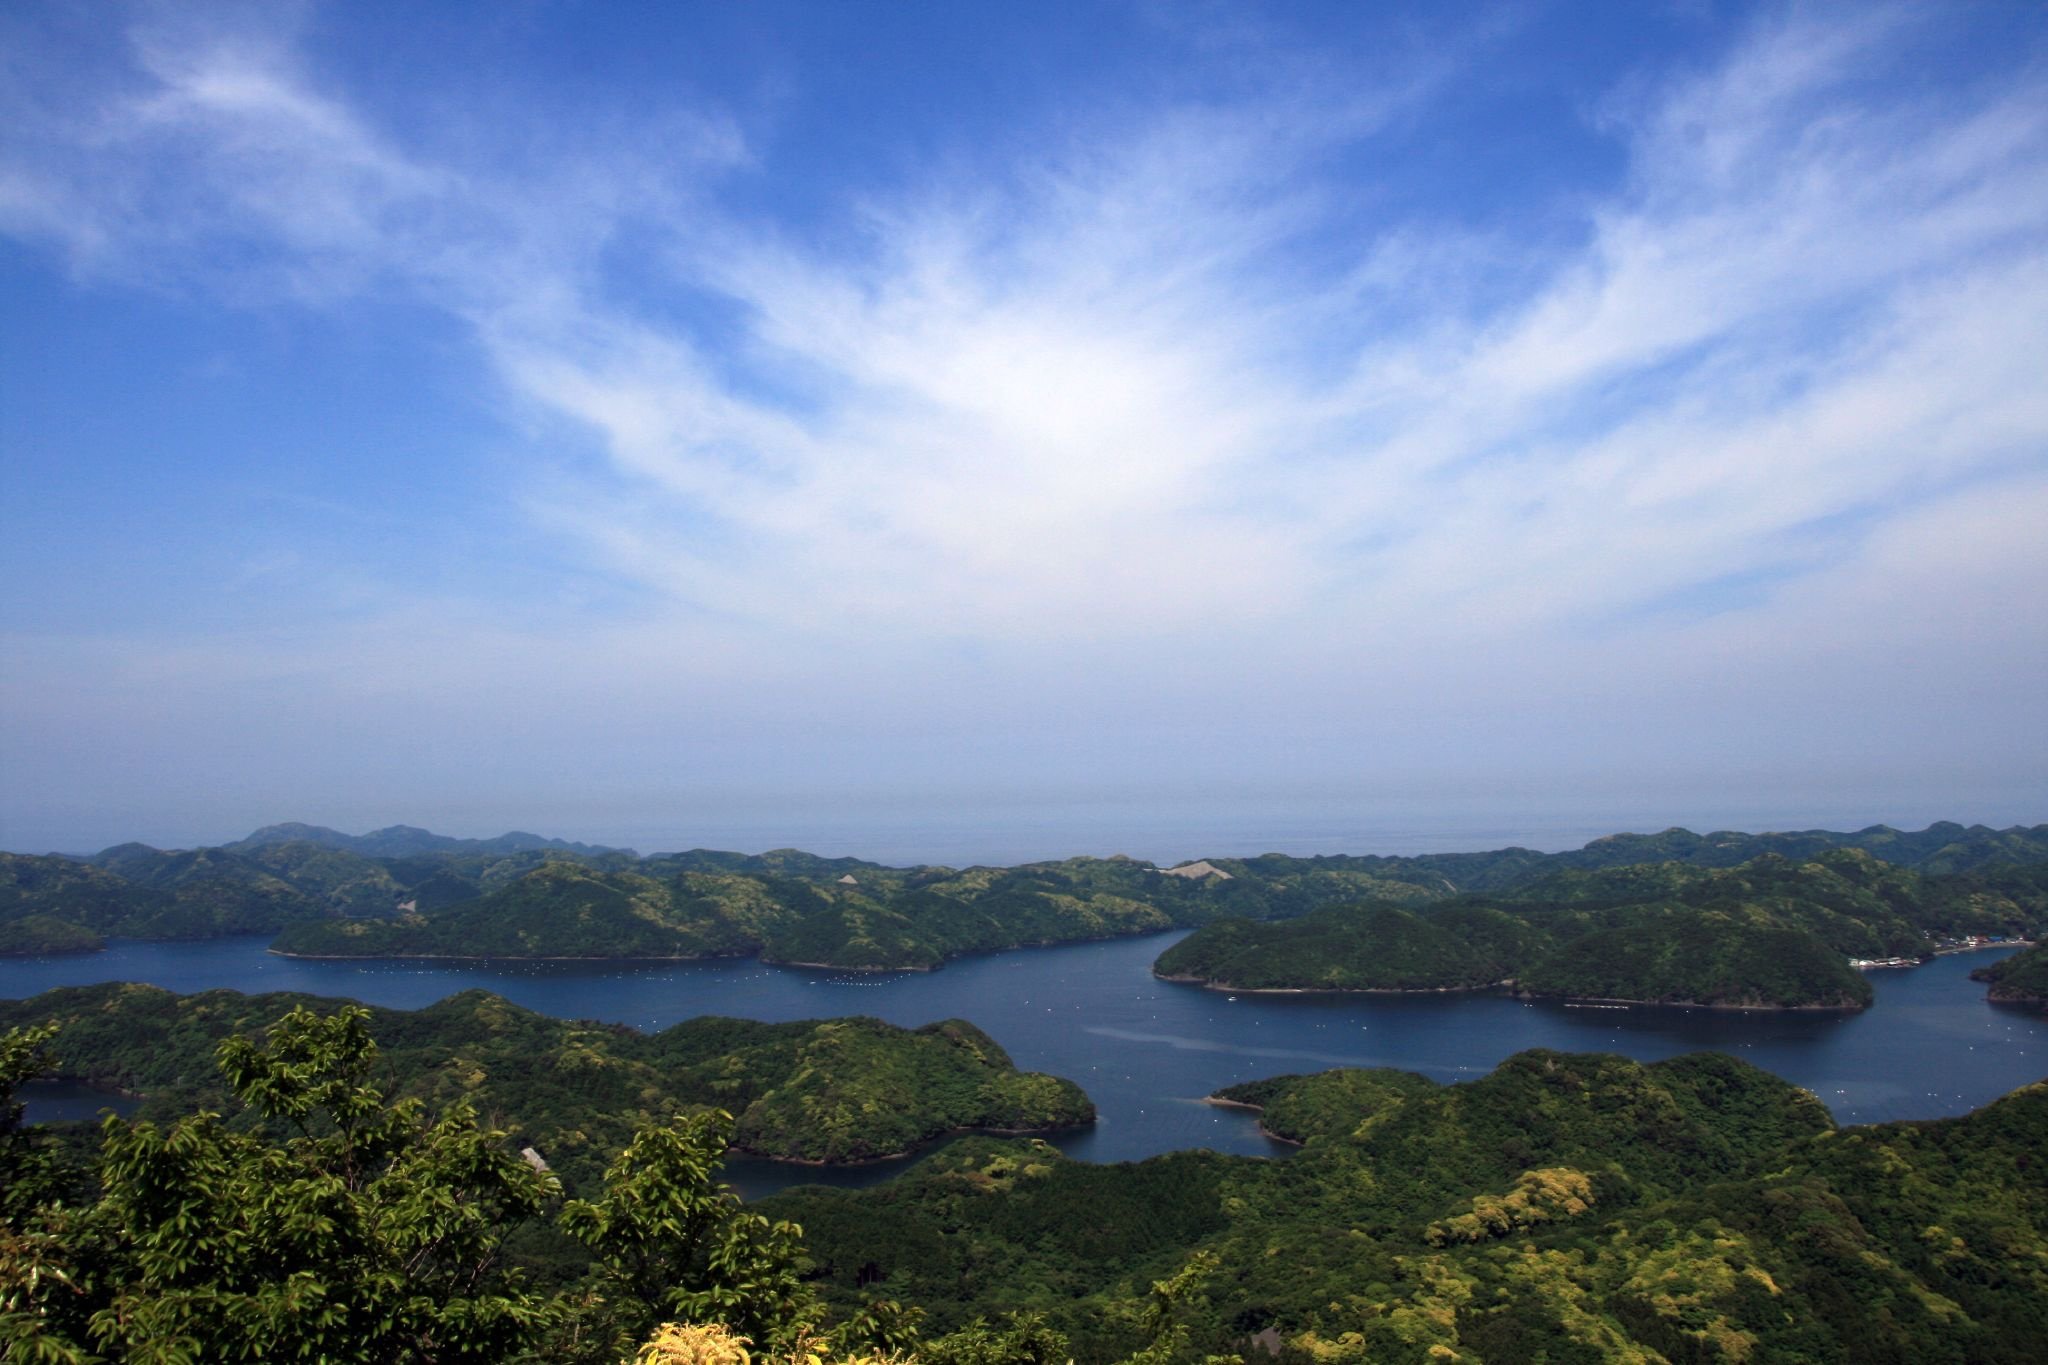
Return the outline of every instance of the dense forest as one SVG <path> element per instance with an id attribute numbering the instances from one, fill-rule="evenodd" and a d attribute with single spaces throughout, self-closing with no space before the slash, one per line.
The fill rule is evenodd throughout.
<path id="1" fill-rule="evenodd" d="M 1869 1004 L 1871 992 L 1849 958 L 1922 957 L 1965 937 L 2027 938 L 2048 924 L 2048 863 L 1987 866 L 1970 872 L 1925 874 L 1887 864 L 1864 850 L 1841 848 L 1795 860 L 1773 852 L 1725 869 L 1671 862 L 1555 872 L 1502 894 L 1460 896 L 1412 907 L 1370 903 L 1326 908 L 1285 922 L 1219 919 L 1162 953 L 1154 969 L 1162 976 L 1241 989 L 1418 991 L 1504 986 L 1532 995 L 1753 1007 L 1857 1008 Z"/>
<path id="2" fill-rule="evenodd" d="M 1164 869 L 1129 858 L 1077 858 L 1005 868 L 894 867 L 785 850 L 756 855 L 707 851 L 651 855 L 514 833 L 488 840 L 458 840 L 401 825 L 358 837 L 307 825 L 275 825 L 219 848 L 167 852 L 131 842 L 84 858 L 0 854 L 0 953 L 91 951 L 108 935 L 163 939 L 274 932 L 279 951 L 339 957 L 451 956 L 677 958 L 755 954 L 769 961 L 873 969 L 934 968 L 957 954 L 1204 925 L 1221 919 L 1288 920 L 1329 906 L 1367 901 L 1412 909 L 1473 897 L 1577 904 L 1586 914 L 1655 897 L 1601 877 L 1634 866 L 1724 874 L 1774 855 L 1800 867 L 1833 850 L 1861 850 L 1871 862 L 1947 888 L 1955 925 L 2005 923 L 1995 899 L 2048 898 L 2048 825 L 2001 830 L 1942 823 L 1914 833 L 1878 826 L 1856 832 L 1617 835 L 1556 855 L 1515 848 L 1468 854 L 1219 858 Z M 1838 915 L 1806 924 L 1847 956 L 1918 952 L 1926 917 L 1913 908 L 1887 918 L 1851 896 Z M 1726 881 L 1670 887 L 1679 903 L 1717 910 L 1731 895 Z M 2030 888 L 2015 887 L 2013 864 L 2036 865 Z M 1750 901 L 1805 892 L 1758 888 Z M 1988 898 L 1982 913 L 1966 913 L 1973 894 Z"/>
<path id="3" fill-rule="evenodd" d="M 1268 1127 L 1304 1145 L 1286 1161 L 1185 1152 L 1114 1167 L 1071 1162 L 1038 1140 L 967 1138 L 871 1190 L 798 1189 L 743 1207 L 716 1185 L 731 1123 L 714 1111 L 651 1119 L 578 1192 L 516 1155 L 523 1115 L 430 1083 L 437 1104 L 389 1097 L 369 1011 L 350 1006 L 328 1015 L 301 1008 L 215 1049 L 223 1114 L 108 1122 L 92 1136 L 21 1127 L 12 1091 L 90 1020 L 0 1034 L 0 1355 L 51 1362 L 258 1359 L 598 1362 L 670 1359 L 739 1363 L 742 1336 L 760 1359 L 982 1365 L 1197 1365 L 1209 1361 L 1918 1362 L 2031 1365 L 2048 1335 L 2048 1084 L 2031 1085 L 1965 1118 L 1838 1130 L 1816 1098 L 1724 1054 L 1697 1054 L 1645 1065 L 1610 1056 L 1525 1051 L 1480 1080 L 1446 1087 L 1400 1071 L 1342 1071 L 1257 1081 L 1218 1098 L 1261 1107 Z"/>
<path id="4" fill-rule="evenodd" d="M 1815 1098 L 1729 1057 L 1703 1053 L 1645 1066 L 1614 1057 L 1526 1052 L 1477 1082 L 1444 1087 L 1407 1073 L 1343 1071 L 1260 1082 L 1222 1097 L 1263 1106 L 1268 1127 L 1306 1145 L 1295 1159 L 1271 1162 L 1187 1152 L 1118 1168 L 1087 1167 L 1025 1144 L 961 1143 L 892 1184 L 867 1191 L 788 1191 L 760 1207 L 803 1224 L 811 1258 L 833 1302 L 852 1302 L 860 1269 L 947 1330 L 991 1313 L 1044 1313 L 1084 1359 L 1113 1359 L 1142 1348 L 1147 1288 L 1196 1267 L 1179 1308 L 1194 1350 L 1236 1352 L 1257 1341 L 1300 1361 L 2031 1361 L 2048 1335 L 2048 1172 L 2039 1137 L 2048 1130 L 2048 1085 L 2034 1085 L 1964 1119 L 1838 1130 Z"/>
<path id="5" fill-rule="evenodd" d="M 2042 943 L 1971 973 L 1972 978 L 1990 983 L 1988 998 L 1994 1002 L 2048 1009 L 2048 943 Z"/>
<path id="6" fill-rule="evenodd" d="M 378 1081 L 394 1098 L 417 1099 L 437 1109 L 465 1100 L 514 1129 L 520 1146 L 534 1146 L 573 1191 L 587 1186 L 639 1128 L 717 1109 L 734 1115 L 732 1141 L 737 1150 L 782 1160 L 845 1163 L 898 1154 L 956 1130 L 1044 1131 L 1089 1123 L 1096 1117 L 1089 1098 L 1071 1081 L 1016 1070 L 1002 1048 L 973 1024 L 952 1019 L 909 1031 L 866 1017 L 772 1024 L 702 1015 L 649 1036 L 622 1025 L 554 1020 L 481 990 L 469 990 L 417 1011 L 371 1008 L 365 1017 L 382 1044 Z M 213 1064 L 220 1043 L 236 1034 L 257 1034 L 296 1008 L 335 1011 L 348 1002 L 293 994 L 247 995 L 225 989 L 184 996 L 149 986 L 120 983 L 51 991 L 25 1001 L 0 1001 L 0 1026 L 59 1025 L 44 1054 L 52 1071 L 145 1096 L 140 1117 L 165 1121 L 225 1106 L 229 1095 Z"/>
<path id="7" fill-rule="evenodd" d="M 1718 1053 L 1642 1065 L 1615 1057 L 1529 1052 L 1456 1087 L 1389 1070 L 1274 1077 L 1221 1093 L 1300 1151 L 1277 1161 L 1186 1151 L 1126 1165 L 1090 1166 L 1030 1137 L 965 1136 L 889 1183 L 860 1191 L 799 1187 L 746 1207 L 717 1183 L 728 1151 L 829 1164 L 890 1155 L 955 1131 L 1026 1132 L 1092 1121 L 1089 1099 L 1067 1080 L 1018 1072 L 994 1040 L 958 1019 L 907 1031 L 867 1018 L 771 1025 L 704 1017 L 656 1033 L 543 1017 L 477 990 L 410 1012 L 303 997 L 106 984 L 0 1004 L 0 1357 L 53 1362 L 251 1359 L 835 1365 L 1184 1365 L 1390 1361 L 2032 1361 L 2048 1331 L 2048 1084 L 2031 1085 L 1966 1118 L 1839 1130 L 1815 1097 Z M 1159 972 L 1258 989 L 1453 990 L 1508 984 L 1530 993 L 1744 1005 L 1856 1005 L 1868 995 L 1850 957 L 1920 957 L 1966 935 L 2036 936 L 2048 921 L 2048 828 L 1620 836 L 1565 854 L 1215 859 L 1173 868 L 1093 857 L 1007 868 L 897 868 L 795 852 L 640 854 L 518 835 L 464 842 L 401 827 L 361 837 L 283 825 L 215 850 L 120 846 L 89 858 L 0 856 L 0 952 L 91 951 L 107 938 L 277 933 L 279 950 L 354 955 L 710 957 L 925 969 L 966 951 L 1195 926 Z M 144 1096 L 132 1120 L 25 1128 L 13 1087 L 36 1074 L 70 1075 Z M 2037 948 L 1982 971 L 1996 1000 L 2048 1002 L 2048 961 Z"/>

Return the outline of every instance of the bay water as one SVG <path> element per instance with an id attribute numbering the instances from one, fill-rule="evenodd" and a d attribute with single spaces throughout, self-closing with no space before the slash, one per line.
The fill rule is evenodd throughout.
<path id="1" fill-rule="evenodd" d="M 1254 1115 L 1201 1102 L 1219 1087 L 1266 1076 L 1339 1067 L 1401 1067 L 1447 1083 L 1476 1078 L 1523 1048 L 1613 1052 L 1647 1061 L 1707 1048 L 1729 1052 L 1815 1092 L 1844 1124 L 1957 1115 L 2048 1074 L 2048 1015 L 1990 1005 L 1968 972 L 2003 955 L 2000 950 L 1946 956 L 1917 968 L 1872 972 L 1877 1003 L 1862 1014 L 1578 1006 L 1484 994 L 1406 996 L 1228 994 L 1151 977 L 1151 962 L 1184 933 L 1011 951 L 957 960 L 932 973 L 863 974 L 765 966 L 752 960 L 681 963 L 318 961 L 273 956 L 263 935 L 186 943 L 116 942 L 99 954 L 0 960 L 0 997 L 24 998 L 57 986 L 136 980 L 175 990 L 297 991 L 412 1009 L 477 986 L 551 1016 L 625 1023 L 650 1032 L 704 1013 L 773 1021 L 865 1014 L 908 1027 L 965 1017 L 996 1037 L 1020 1067 L 1066 1076 L 1084 1087 L 1100 1108 L 1098 1125 L 1051 1139 L 1073 1158 L 1119 1162 L 1190 1147 L 1269 1157 L 1287 1150 L 1258 1133 Z M 750 1197 L 802 1180 L 861 1185 L 895 1175 L 908 1161 L 834 1171 L 739 1160 L 727 1176 Z M 80 1117 L 92 1107 L 91 1095 L 39 1087 L 30 1094 L 32 1118 Z"/>

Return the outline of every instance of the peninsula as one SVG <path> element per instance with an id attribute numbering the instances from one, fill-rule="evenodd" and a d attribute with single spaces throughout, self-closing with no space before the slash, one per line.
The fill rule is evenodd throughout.
<path id="1" fill-rule="evenodd" d="M 845 971 L 931 970 L 962 954 L 1191 928 L 1199 931 L 1160 960 L 1161 975 L 1243 990 L 1443 991 L 1505 988 L 1533 995 L 1749 1008 L 1861 1008 L 1871 995 L 1850 960 L 1919 959 L 1941 942 L 1969 937 L 2029 937 L 2048 926 L 2048 826 L 1835 832 L 1614 835 L 1561 854 L 1511 848 L 1469 854 L 1212 857 L 1162 866 L 1126 857 L 1080 857 L 1008 867 L 895 866 L 788 850 L 749 854 L 704 850 L 652 855 L 517 832 L 486 840 L 456 839 L 401 825 L 359 836 L 285 823 L 216 848 L 166 852 L 130 842 L 86 858 L 0 854 L 0 954 L 95 950 L 109 936 L 188 938 L 265 931 L 278 954 L 331 958 L 690 960 L 735 957 Z"/>
<path id="2" fill-rule="evenodd" d="M 1497 988 L 1532 997 L 1749 1009 L 1860 1009 L 1873 995 L 1851 960 L 1881 957 L 1924 959 L 1967 932 L 2022 937 L 2048 913 L 2039 863 L 1987 869 L 1966 876 L 1925 875 L 1890 865 L 1857 848 L 1837 848 L 1800 861 L 1772 853 L 1726 869 L 1671 862 L 1558 872 L 1497 896 L 1462 896 L 1415 908 L 1372 903 L 1325 908 L 1282 923 L 1228 918 L 1203 927 L 1159 956 L 1154 971 L 1163 978 L 1240 991 L 1422 992 Z"/>
<path id="3" fill-rule="evenodd" d="M 949 1019 L 912 1030 L 861 1017 L 772 1024 L 705 1015 L 650 1035 L 619 1025 L 556 1020 L 481 990 L 469 990 L 417 1011 L 371 1008 L 370 1025 L 382 1043 L 380 1063 L 394 1097 L 416 1097 L 438 1108 L 464 1096 L 517 1130 L 518 1146 L 532 1146 L 570 1186 L 592 1181 L 638 1128 L 704 1110 L 732 1113 L 734 1149 L 770 1159 L 826 1165 L 863 1163 L 900 1155 L 953 1131 L 1044 1132 L 1093 1123 L 1095 1108 L 1081 1088 L 1063 1078 L 1018 1071 L 1000 1045 L 971 1023 Z M 226 1103 L 212 1060 L 220 1042 L 235 1034 L 257 1034 L 299 1005 L 329 1012 L 348 1002 L 287 993 L 248 995 L 224 989 L 183 996 L 151 986 L 120 983 L 51 991 L 24 1001 L 0 1001 L 0 1031 L 55 1022 L 60 1028 L 47 1053 L 57 1074 L 144 1096 L 141 1117 L 169 1119 Z"/>

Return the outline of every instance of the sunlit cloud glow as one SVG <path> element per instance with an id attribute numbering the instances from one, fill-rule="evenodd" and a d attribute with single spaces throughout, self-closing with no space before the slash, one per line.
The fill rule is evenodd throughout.
<path id="1" fill-rule="evenodd" d="M 1514 29 L 1463 34 L 1434 61 L 1357 77 L 1306 58 L 1281 82 L 1123 100 L 1092 123 L 1068 114 L 849 191 L 828 224 L 779 210 L 761 191 L 796 154 L 768 118 L 677 89 L 638 127 L 595 119 L 584 135 L 396 117 L 323 55 L 317 23 L 193 21 L 142 10 L 120 44 L 48 72 L 15 97 L 0 175 L 0 223 L 21 253 L 95 298 L 150 291 L 318 324 L 369 306 L 417 310 L 466 340 L 505 433 L 489 461 L 509 538 L 616 595 L 581 610 L 483 586 L 433 588 L 388 565 L 377 611 L 347 622 L 284 613 L 241 630 L 14 632 L 7 686 L 27 723 L 8 742 L 33 772 L 55 763 L 48 726 L 131 723 L 140 691 L 216 734 L 216 700 L 303 688 L 281 714 L 327 711 L 367 729 L 399 709 L 458 717 L 434 791 L 497 729 L 571 717 L 562 745 L 659 780 L 616 730 L 796 782 L 968 787 L 987 764 L 1084 784 L 1100 774 L 1075 754 L 1240 726 L 1239 737 L 1160 769 L 1251 784 L 1292 780 L 1304 730 L 1328 739 L 1308 778 L 1375 766 L 1393 791 L 1425 771 L 1487 772 L 1457 712 L 1510 712 L 1559 738 L 1491 751 L 1525 777 L 1589 746 L 1682 808 L 1684 766 L 1717 745 L 1759 768 L 1834 695 L 1841 729 L 1819 755 L 1845 773 L 1884 768 L 1871 717 L 1926 706 L 1994 667 L 2004 680 L 1964 726 L 1905 723 L 1868 807 L 1927 804 L 1905 775 L 1948 741 L 1985 758 L 1994 807 L 2048 756 L 2040 707 L 2024 699 L 2048 660 L 2040 529 L 2048 498 L 2048 109 L 2036 50 L 1936 81 L 1913 62 L 1952 10 L 1761 9 L 1698 51 L 1614 71 L 1578 127 L 1619 169 L 1463 215 L 1417 197 L 1417 134 L 1478 60 L 1514 48 Z M 825 718 L 842 742 L 813 767 L 767 757 L 791 717 Z M 994 737 L 901 754 L 909 717 Z M 1698 715 L 1709 677 L 1719 742 L 1657 740 Z M 1877 658 L 1921 660 L 1877 687 Z M 279 740 L 318 771 L 320 745 Z"/>

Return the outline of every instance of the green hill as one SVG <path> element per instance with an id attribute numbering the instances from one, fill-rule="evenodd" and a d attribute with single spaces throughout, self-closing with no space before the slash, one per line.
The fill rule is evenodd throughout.
<path id="1" fill-rule="evenodd" d="M 2038 1136 L 2048 1129 L 2048 1084 L 2029 1087 L 1965 1118 L 1838 1131 L 1815 1098 L 1723 1054 L 1699 1054 L 1644 1066 L 1615 1057 L 1528 1052 L 1474 1082 L 1445 1087 L 1401 1072 L 1337 1072 L 1236 1086 L 1222 1097 L 1264 1106 L 1267 1125 L 1307 1143 L 1298 1157 L 1278 1162 L 1187 1152 L 1113 1168 L 1072 1163 L 1041 1144 L 963 1141 L 887 1185 L 860 1191 L 792 1190 L 762 1203 L 763 1211 L 802 1222 L 818 1284 L 843 1309 L 880 1290 L 925 1310 L 932 1334 L 1003 1314 L 1042 1313 L 1078 1360 L 1114 1361 L 1144 1347 L 1164 1311 L 1190 1361 L 1215 1352 L 1304 1361 L 1855 1361 L 2032 1362 L 2048 1324 L 2048 1182 Z"/>
<path id="2" fill-rule="evenodd" d="M 1234 919 L 1209 923 L 1161 955 L 1154 968 L 1160 976 L 1242 989 L 1439 990 L 1511 985 L 1525 994 L 1721 1006 L 1855 1008 L 1870 1002 L 1870 986 L 1846 964 L 1850 957 L 1928 956 L 1946 941 L 1972 934 L 2019 937 L 2048 923 L 2047 864 L 1992 868 L 1965 874 L 1926 875 L 1895 867 L 1860 849 L 1836 848 L 1798 862 L 1773 852 L 1727 869 L 1668 862 L 1554 871 L 1502 896 L 1466 896 L 1406 910 L 1373 903 L 1325 909 L 1277 924 Z"/>
<path id="3" fill-rule="evenodd" d="M 700 1109 L 723 1109 L 736 1116 L 736 1146 L 773 1159 L 842 1163 L 901 1153 L 954 1129 L 1043 1130 L 1093 1122 L 1093 1105 L 1071 1081 L 1017 1071 L 1001 1048 L 973 1025 L 954 1019 L 911 1031 L 863 1018 L 772 1024 L 702 1016 L 649 1036 L 621 1026 L 563 1022 L 529 1011 L 487 992 L 472 989 L 418 1011 L 371 1010 L 392 1094 L 422 1098 L 437 1109 L 465 1096 L 537 1146 L 570 1183 L 590 1180 L 640 1126 Z M 301 1003 L 326 1011 L 345 1003 L 292 994 L 245 995 L 227 990 L 183 996 L 149 986 L 117 984 L 52 991 L 26 1001 L 0 1002 L 0 1029 L 56 1021 L 63 1027 L 48 1051 L 63 1074 L 144 1094 L 143 1117 L 167 1119 L 226 1102 L 213 1062 L 218 1043 L 232 1034 L 257 1032 Z"/>
<path id="4" fill-rule="evenodd" d="M 1460 900 L 1512 912 L 1571 906 L 1585 913 L 1582 928 L 1615 927 L 1598 912 L 1655 899 L 1710 910 L 1797 905 L 1799 925 L 1847 956 L 1914 955 L 1928 934 L 2017 934 L 2048 925 L 2048 827 L 1937 826 L 1913 834 L 1879 826 L 1853 833 L 1617 835 L 1553 855 L 1518 848 L 1420 856 L 1219 857 L 1171 870 L 1126 858 L 1072 858 L 1010 867 L 894 867 L 783 848 L 756 855 L 702 849 L 652 856 L 516 832 L 495 839 L 456 839 L 404 825 L 355 836 L 311 825 L 273 825 L 212 849 L 164 851 L 133 843 L 110 848 L 87 861 L 103 877 L 89 885 L 76 859 L 40 858 L 37 869 L 0 870 L 0 925 L 34 915 L 62 924 L 66 942 L 86 944 L 85 934 L 188 938 L 287 929 L 281 951 L 337 956 L 708 957 L 752 953 L 770 961 L 853 969 L 925 969 L 976 951 L 1185 928 L 1233 918 L 1264 922 L 1292 919 L 1335 905 L 1369 902 L 1415 911 Z M 1467 959 L 1445 967 L 1443 951 L 1422 946 L 1430 932 L 1412 928 L 1389 940 L 1411 955 L 1404 971 L 1436 958 L 1439 968 L 1412 979 L 1471 985 L 1483 965 Z M 0 945 L 53 941 L 59 927 L 0 932 Z M 1381 967 L 1345 978 L 1367 989 Z"/>
<path id="5" fill-rule="evenodd" d="M 30 919 L 92 931 L 116 931 L 147 923 L 170 910 L 176 901 L 171 895 L 135 885 L 117 875 L 69 858 L 0 853 L 0 923 Z"/>
<path id="6" fill-rule="evenodd" d="M 0 922 L 0 956 L 88 952 L 97 951 L 105 946 L 105 939 L 96 932 L 80 925 L 51 915 L 31 914 L 18 918 Z"/>
<path id="7" fill-rule="evenodd" d="M 1813 933 L 1752 913 L 1642 907 L 1630 923 L 1574 937 L 1539 956 L 1515 974 L 1516 990 L 1528 995 L 1750 1008 L 1863 1008 L 1874 998 L 1868 982 Z"/>
<path id="8" fill-rule="evenodd" d="M 0 927 L 32 917 L 48 925 L 67 926 L 75 941 L 81 933 L 163 939 L 205 938 L 227 933 L 274 931 L 293 920 L 323 913 L 315 900 L 284 881 L 215 849 L 175 855 L 145 850 L 150 857 L 128 856 L 121 862 L 133 875 L 64 857 L 0 854 Z"/>
<path id="9" fill-rule="evenodd" d="M 1988 998 L 1999 1003 L 2027 1005 L 2048 1010 L 2048 943 L 2041 943 L 1971 973 L 1972 978 L 1990 983 Z"/>
<path id="10" fill-rule="evenodd" d="M 714 904 L 677 894 L 681 887 L 632 873 L 600 871 L 569 862 L 548 862 L 500 888 L 435 915 L 408 913 L 395 920 L 352 919 L 294 926 L 280 935 L 274 946 L 278 952 L 338 957 L 534 957 L 700 958 L 746 952 L 754 946 Z"/>
<path id="11" fill-rule="evenodd" d="M 1642 1064 L 1614 1056 L 1527 1051 L 1458 1086 L 1384 1069 L 1276 1077 L 1221 1092 L 1303 1146 L 1287 1161 L 1184 1152 L 1117 1166 L 1069 1161 L 1043 1141 L 966 1137 L 889 1183 L 858 1191 L 799 1187 L 743 1209 L 714 1185 L 724 1123 L 701 1115 L 663 1124 L 706 1093 L 762 1134 L 850 1132 L 884 1109 L 991 1122 L 1042 1114 L 1079 1094 L 1050 1078 L 1018 1077 L 987 1036 L 956 1020 L 908 1032 L 863 1019 L 772 1025 L 708 1019 L 658 1034 L 547 1020 L 475 991 L 422 1010 L 295 1015 L 266 1039 L 216 1045 L 304 1000 L 114 986 L 50 993 L 0 1019 L 0 1354 L 45 1359 L 230 1358 L 260 1340 L 264 1357 L 382 1358 L 597 1364 L 627 1359 L 662 1320 L 728 1323 L 774 1360 L 888 1358 L 906 1365 L 1200 1364 L 1220 1357 L 1298 1362 L 1941 1362 L 1945 1365 L 2032 1365 L 2048 1327 L 2048 1083 L 2027 1086 L 1964 1118 L 1838 1130 L 1816 1097 L 1722 1053 Z M 52 1048 L 153 1087 L 142 1123 L 111 1122 L 90 1138 L 16 1127 L 13 1082 L 36 1072 L 35 1041 L 7 1027 L 31 1016 L 61 1020 Z M 588 1197 L 567 1202 L 513 1152 L 534 1140 Z M 238 1098 L 213 1115 L 158 1122 L 219 1101 L 230 1078 Z M 647 1115 L 613 1159 L 624 1112 Z M 427 1102 L 385 1107 L 391 1091 Z"/>
<path id="12" fill-rule="evenodd" d="M 1244 990 L 1285 989 L 1386 991 L 1424 991 L 1480 988 L 1501 982 L 1546 941 L 1548 936 L 1522 921 L 1487 907 L 1463 907 L 1434 914 L 1416 913 L 1392 906 L 1366 905 L 1321 910 L 1296 919 L 1267 924 L 1238 919 L 1215 922 L 1166 951 L 1155 964 L 1157 974 L 1173 979 L 1200 980 Z"/>

